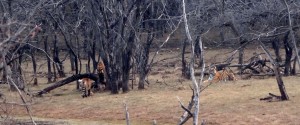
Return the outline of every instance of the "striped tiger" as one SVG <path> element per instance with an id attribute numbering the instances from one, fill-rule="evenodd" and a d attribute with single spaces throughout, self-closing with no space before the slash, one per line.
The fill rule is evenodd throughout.
<path id="1" fill-rule="evenodd" d="M 93 83 L 91 79 L 87 78 L 82 78 L 84 79 L 77 80 L 80 82 L 82 89 L 83 95 L 82 93 L 82 98 L 87 97 L 94 94 L 93 93 L 92 91 L 91 91 Z"/>
<path id="2" fill-rule="evenodd" d="M 211 75 L 210 76 L 209 79 L 204 81 L 204 83 L 209 82 L 219 82 L 224 81 L 225 83 L 228 79 L 228 81 L 233 81 L 237 80 L 235 76 L 234 77 L 234 73 L 229 73 L 224 67 L 222 71 L 217 71 L 215 65 L 214 68 L 210 69 L 214 72 L 209 74 Z"/>
<path id="3" fill-rule="evenodd" d="M 105 78 L 106 73 L 105 66 L 102 60 L 101 59 L 98 63 L 97 69 L 97 73 L 99 77 L 99 80 L 100 84 L 104 85 L 104 90 L 106 87 L 106 79 L 105 81 L 106 76 Z"/>
<path id="4" fill-rule="evenodd" d="M 215 69 L 217 68 L 215 66 L 213 70 L 214 71 L 214 75 L 213 82 L 217 82 L 224 81 L 226 82 L 226 75 L 227 73 L 224 69 L 223 72 L 219 72 Z"/>
<path id="5" fill-rule="evenodd" d="M 105 66 L 102 60 L 101 59 L 98 63 L 97 69 L 98 75 L 100 73 L 104 73 L 105 69 Z"/>
<path id="6" fill-rule="evenodd" d="M 228 74 L 228 80 L 231 81 L 236 81 L 237 79 L 235 76 L 233 72 L 229 73 Z"/>

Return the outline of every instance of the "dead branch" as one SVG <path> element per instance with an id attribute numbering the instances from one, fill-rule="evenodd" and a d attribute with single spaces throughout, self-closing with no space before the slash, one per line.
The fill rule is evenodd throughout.
<path id="1" fill-rule="evenodd" d="M 256 61 L 251 62 L 245 66 L 241 69 L 241 74 L 244 70 L 248 69 L 252 70 L 254 74 L 258 74 L 261 72 L 259 71 L 255 68 L 253 68 L 259 64 L 263 65 L 263 63 L 266 63 L 262 60 L 258 60 Z"/>
<path id="2" fill-rule="evenodd" d="M 184 106 L 180 99 L 178 98 L 180 97 L 177 97 L 179 102 L 181 106 L 181 108 L 183 108 L 187 113 L 188 111 L 188 117 L 192 117 L 193 115 L 191 111 L 185 107 Z"/>
<path id="3" fill-rule="evenodd" d="M 266 73 L 264 74 L 251 74 L 251 76 L 275 76 L 275 73 Z"/>
<path id="4" fill-rule="evenodd" d="M 269 92 L 269 96 L 262 98 L 260 98 L 261 102 L 262 100 L 270 102 L 274 101 L 278 101 L 282 100 L 281 96 L 277 96 L 277 95 L 270 93 Z"/>
<path id="5" fill-rule="evenodd" d="M 130 125 L 129 115 L 127 105 L 125 101 L 123 104 L 124 105 L 125 115 L 126 121 L 126 125 Z"/>
<path id="6" fill-rule="evenodd" d="M 207 85 L 202 87 L 201 85 L 200 93 L 204 91 L 206 89 L 211 85 L 214 83 L 212 82 L 211 82 Z"/>
<path id="7" fill-rule="evenodd" d="M 96 74 L 88 73 L 86 74 L 77 74 L 69 77 L 65 79 L 55 83 L 56 84 L 50 85 L 52 86 L 47 87 L 40 91 L 35 94 L 35 95 L 40 96 L 51 91 L 52 90 L 67 84 L 80 79 L 85 78 L 89 78 L 95 81 L 97 85 L 98 83 L 98 76 Z"/>
<path id="8" fill-rule="evenodd" d="M 189 110 L 190 112 L 194 104 L 193 98 L 194 100 L 194 91 L 191 87 L 193 94 L 190 101 L 188 106 L 187 109 L 188 110 L 185 110 L 184 114 L 181 116 L 180 121 L 178 124 L 179 125 L 183 125 L 187 120 L 193 116 L 194 115 L 189 115 L 191 114 L 193 114 L 188 112 Z"/>
<path id="9" fill-rule="evenodd" d="M 269 95 L 274 97 L 278 99 L 281 99 L 281 96 L 278 96 L 274 94 L 270 93 L 269 94 Z"/>

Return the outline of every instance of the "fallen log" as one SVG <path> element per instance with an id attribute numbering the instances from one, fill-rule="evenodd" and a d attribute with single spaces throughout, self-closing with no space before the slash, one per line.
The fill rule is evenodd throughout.
<path id="1" fill-rule="evenodd" d="M 252 76 L 275 76 L 275 73 L 264 73 L 262 74 L 252 74 Z"/>
<path id="2" fill-rule="evenodd" d="M 42 95 L 51 91 L 52 90 L 67 84 L 72 82 L 75 81 L 76 81 L 83 78 L 89 78 L 95 81 L 97 85 L 98 83 L 98 76 L 96 74 L 89 73 L 85 74 L 78 74 L 74 75 L 62 80 L 55 83 L 50 86 L 47 87 L 33 95 L 39 96 L 43 96 Z"/>
<path id="3" fill-rule="evenodd" d="M 254 67 L 260 64 L 260 65 L 265 66 L 265 64 L 264 60 L 259 60 L 251 62 L 240 70 L 242 71 L 242 72 L 247 69 L 248 69 L 252 70 L 254 74 L 259 74 L 259 71 L 255 68 Z"/>

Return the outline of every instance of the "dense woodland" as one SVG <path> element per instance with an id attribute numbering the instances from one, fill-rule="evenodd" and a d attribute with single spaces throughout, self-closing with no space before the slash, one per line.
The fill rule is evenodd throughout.
<path id="1" fill-rule="evenodd" d="M 182 74 L 188 79 L 192 79 L 196 98 L 201 81 L 197 82 L 194 75 L 194 63 L 199 64 L 203 75 L 207 65 L 203 59 L 203 47 L 234 48 L 233 55 L 238 55 L 238 66 L 241 74 L 246 69 L 251 69 L 254 73 L 259 74 L 258 70 L 254 68 L 258 63 L 262 65 L 268 62 L 273 66 L 272 70 L 277 80 L 282 100 L 288 100 L 288 96 L 284 94 L 284 86 L 279 69 L 283 69 L 283 75 L 287 76 L 299 73 L 296 67 L 300 67 L 300 62 L 298 46 L 300 39 L 300 1 L 296 0 L 82 0 L 0 0 L 0 7 L 0 80 L 1 84 L 8 84 L 12 90 L 26 90 L 26 84 L 22 77 L 22 70 L 23 61 L 30 59 L 34 69 L 33 84 L 38 85 L 37 68 L 36 57 L 43 57 L 47 58 L 47 72 L 48 83 L 56 84 L 58 78 L 67 78 L 63 65 L 66 59 L 70 60 L 70 66 L 74 72 L 73 77 L 64 83 L 74 81 L 84 77 L 89 77 L 97 82 L 98 76 L 94 76 L 98 62 L 102 60 L 106 67 L 107 90 L 116 95 L 121 90 L 126 93 L 130 90 L 129 86 L 130 74 L 138 74 L 138 88 L 144 90 L 147 76 L 154 64 L 154 60 L 162 48 L 166 47 L 172 37 L 179 33 L 183 36 L 176 45 L 182 52 Z M 243 56 L 245 46 L 261 46 L 269 58 L 256 60 L 246 65 Z M 187 59 L 185 53 L 189 50 L 193 50 L 190 55 L 191 59 Z M 195 116 L 185 108 L 187 118 Z M 82 59 L 88 59 L 88 65 L 81 65 Z M 230 58 L 221 63 L 230 64 L 233 59 Z M 155 52 L 154 56 L 150 56 L 151 51 Z M 279 55 L 282 50 L 285 56 Z M 196 101 L 193 105 L 200 104 Z M 79 89 L 79 83 L 76 88 Z"/>

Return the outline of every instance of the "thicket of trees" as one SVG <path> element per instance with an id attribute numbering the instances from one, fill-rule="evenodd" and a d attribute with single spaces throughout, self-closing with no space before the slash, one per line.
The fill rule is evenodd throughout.
<path id="1" fill-rule="evenodd" d="M 121 87 L 123 92 L 129 91 L 128 83 L 131 71 L 137 73 L 139 78 L 138 89 L 144 89 L 145 80 L 153 64 L 153 60 L 162 47 L 167 43 L 177 29 L 187 28 L 185 24 L 189 26 L 188 30 L 190 34 L 191 38 L 182 38 L 182 48 L 183 53 L 182 58 L 183 73 L 187 78 L 191 78 L 191 61 L 186 61 L 184 55 L 185 47 L 191 44 L 195 44 L 195 55 L 199 55 L 199 41 L 203 40 L 205 46 L 215 45 L 221 47 L 233 47 L 237 50 L 234 54 L 238 52 L 239 56 L 239 64 L 244 64 L 243 53 L 244 47 L 250 44 L 256 44 L 262 46 L 271 46 L 274 50 L 276 58 L 272 63 L 275 67 L 284 67 L 284 74 L 288 76 L 296 74 L 296 64 L 300 65 L 299 52 L 297 46 L 299 43 L 300 1 L 291 0 L 186 0 L 186 23 L 184 23 L 183 0 L 90 0 L 86 1 L 78 0 L 4 0 L 0 2 L 0 62 L 1 82 L 10 84 L 12 89 L 16 86 L 23 91 L 26 86 L 22 77 L 22 59 L 30 57 L 34 70 L 34 84 L 38 84 L 36 56 L 45 56 L 47 60 L 48 83 L 56 81 L 57 77 L 65 77 L 65 72 L 63 64 L 66 59 L 70 59 L 71 64 L 71 69 L 77 74 L 83 74 L 82 69 L 87 68 L 90 73 L 94 73 L 99 60 L 103 60 L 106 66 L 108 89 L 113 93 L 118 93 Z M 279 56 L 280 48 L 285 48 L 285 55 L 284 60 Z M 88 59 L 88 66 L 82 66 L 80 59 Z M 149 53 L 151 48 L 155 49 L 156 54 L 150 58 Z M 208 37 L 212 32 L 216 38 L 212 39 Z M 60 56 L 63 50 L 65 57 Z M 278 84 L 283 84 L 282 80 L 279 80 Z M 199 63 L 204 63 L 202 59 Z"/>
<path id="2" fill-rule="evenodd" d="M 7 80 L 7 76 L 13 80 L 20 89 L 24 89 L 25 85 L 22 79 L 22 70 L 21 69 L 22 61 L 27 55 L 31 58 L 34 69 L 34 84 L 38 84 L 38 80 L 36 77 L 36 54 L 47 57 L 48 77 L 48 82 L 52 82 L 56 80 L 57 76 L 61 77 L 65 77 L 63 63 L 67 56 L 70 60 L 72 69 L 77 74 L 83 73 L 80 58 L 86 58 L 89 62 L 87 66 L 88 71 L 93 73 L 98 62 L 101 58 L 106 65 L 107 75 L 109 85 L 108 88 L 113 93 L 118 93 L 119 87 L 125 92 L 129 90 L 128 85 L 129 76 L 131 69 L 137 69 L 136 71 L 139 75 L 139 88 L 143 90 L 146 76 L 149 72 L 155 57 L 149 57 L 150 48 L 156 48 L 157 53 L 164 46 L 174 32 L 178 28 L 182 29 L 182 4 L 181 0 L 150 0 L 142 1 L 138 0 L 130 1 L 121 1 L 117 0 L 107 1 L 98 0 L 86 1 L 67 0 L 55 1 L 42 1 L 23 0 L 19 1 L 5 0 L 1 2 L 1 70 L 3 74 L 3 81 Z M 287 0 L 274 1 L 262 0 L 242 0 L 238 1 L 226 0 L 204 0 L 200 1 L 192 0 L 186 0 L 186 6 L 187 18 L 193 40 L 202 37 L 206 46 L 212 45 L 236 47 L 239 47 L 239 63 L 243 65 L 243 48 L 250 43 L 255 43 L 260 44 L 255 41 L 261 41 L 265 44 L 271 43 L 275 51 L 276 61 L 281 64 L 285 63 L 285 75 L 295 74 L 295 68 L 290 66 L 292 61 L 298 52 L 297 47 L 299 23 L 299 2 Z M 286 57 L 283 61 L 279 55 L 279 47 L 286 47 Z M 183 59 L 183 72 L 189 77 L 188 63 Z M 213 29 L 217 38 L 213 39 L 206 37 Z M 68 53 L 65 57 L 60 57 L 62 50 Z M 162 39 L 162 35 L 167 35 L 166 39 Z M 186 44 L 182 44 L 184 52 Z M 43 30 L 37 30 L 38 27 Z M 218 29 L 217 33 L 214 29 Z"/>

